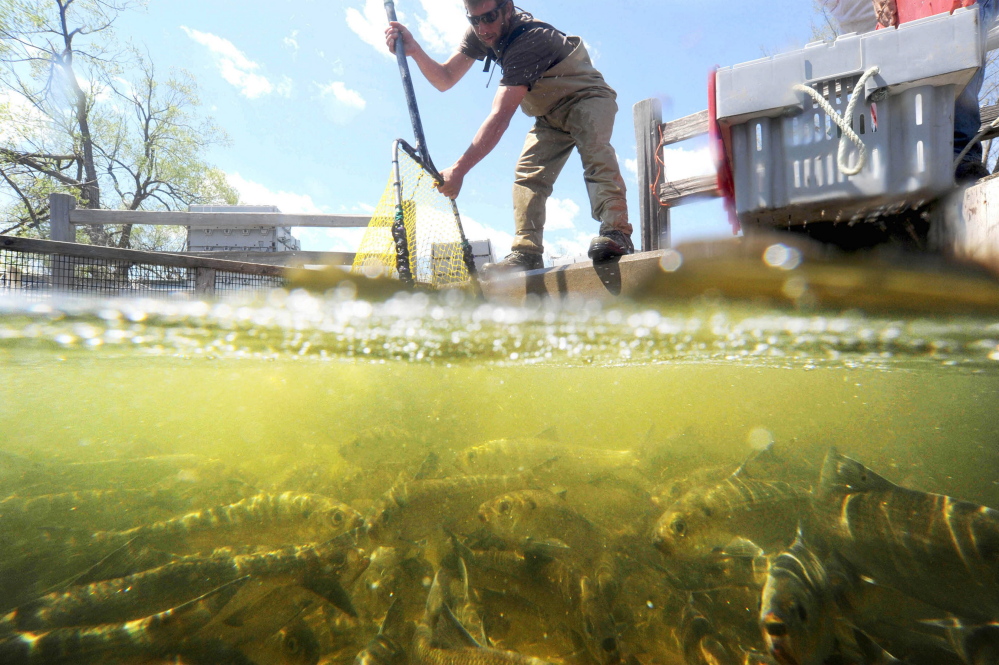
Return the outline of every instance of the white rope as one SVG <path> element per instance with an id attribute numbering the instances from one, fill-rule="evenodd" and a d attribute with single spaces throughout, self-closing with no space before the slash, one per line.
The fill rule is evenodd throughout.
<path id="1" fill-rule="evenodd" d="M 840 138 L 837 162 L 839 170 L 845 175 L 850 176 L 860 173 L 866 162 L 866 147 L 858 135 L 854 132 L 846 118 L 852 120 L 855 108 L 859 100 L 863 96 L 865 83 L 880 71 L 878 67 L 872 67 L 863 74 L 855 86 L 850 100 L 842 117 L 819 92 L 810 87 L 799 84 L 794 85 L 793 89 L 807 94 L 812 97 L 815 102 L 841 130 L 843 137 L 848 139 L 858 147 L 858 161 L 854 167 L 849 167 L 847 163 L 847 144 Z"/>

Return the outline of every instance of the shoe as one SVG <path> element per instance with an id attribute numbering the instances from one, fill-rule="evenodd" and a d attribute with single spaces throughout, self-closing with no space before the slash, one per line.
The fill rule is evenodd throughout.
<path id="1" fill-rule="evenodd" d="M 589 245 L 588 256 L 593 262 L 603 262 L 618 257 L 634 253 L 634 247 L 630 235 L 618 230 L 611 230 L 593 239 Z"/>
<path id="2" fill-rule="evenodd" d="M 968 184 L 972 184 L 983 178 L 988 177 L 990 174 L 987 168 L 981 161 L 975 160 L 965 160 L 960 163 L 956 169 L 955 176 L 956 183 L 960 185 Z"/>
<path id="3" fill-rule="evenodd" d="M 482 269 L 484 276 L 488 276 L 492 274 L 499 274 L 542 269 L 544 266 L 544 255 L 515 250 L 498 262 L 485 264 Z"/>

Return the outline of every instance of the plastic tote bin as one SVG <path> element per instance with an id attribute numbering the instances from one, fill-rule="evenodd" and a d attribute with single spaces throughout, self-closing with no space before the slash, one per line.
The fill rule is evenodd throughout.
<path id="1" fill-rule="evenodd" d="M 742 225 L 783 226 L 823 220 L 853 220 L 894 211 L 935 198 L 953 188 L 954 101 L 980 65 L 982 52 L 977 6 L 906 23 L 898 28 L 843 36 L 832 42 L 817 42 L 797 51 L 717 70 L 714 79 L 714 130 L 724 145 L 720 173 L 730 166 L 734 185 L 734 211 Z M 836 163 L 841 131 L 811 97 L 793 88 L 796 83 L 813 88 L 842 115 L 859 78 L 875 65 L 881 72 L 869 79 L 853 112 L 852 127 L 867 148 L 866 166 L 857 175 L 843 175 Z M 851 142 L 846 164 L 857 164 L 858 150 Z"/>

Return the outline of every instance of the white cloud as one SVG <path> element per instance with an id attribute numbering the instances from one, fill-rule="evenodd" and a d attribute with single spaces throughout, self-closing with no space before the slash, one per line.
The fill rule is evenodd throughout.
<path id="1" fill-rule="evenodd" d="M 283 191 L 275 191 L 262 184 L 248 180 L 237 172 L 226 174 L 228 182 L 240 193 L 240 204 L 251 205 L 273 205 L 278 207 L 282 212 L 300 214 L 323 214 L 324 212 L 312 199 L 310 195 L 301 195 Z"/>
<path id="2" fill-rule="evenodd" d="M 287 98 L 291 98 L 294 87 L 293 80 L 287 76 L 283 76 L 281 82 L 276 87 L 276 92 L 281 96 Z"/>
<path id="3" fill-rule="evenodd" d="M 575 230 L 575 220 L 580 211 L 580 206 L 570 199 L 564 199 L 548 198 L 546 205 L 546 214 L 545 231 L 570 230 Z"/>
<path id="4" fill-rule="evenodd" d="M 335 81 L 325 85 L 316 83 L 319 92 L 319 96 L 324 102 L 324 107 L 328 117 L 338 124 L 345 124 L 353 119 L 366 108 L 367 102 L 360 93 L 346 87 L 345 82 Z"/>
<path id="5" fill-rule="evenodd" d="M 285 48 L 293 53 L 296 56 L 299 50 L 299 45 L 297 38 L 299 31 L 294 29 L 289 36 L 284 38 L 282 42 Z"/>
<path id="6" fill-rule="evenodd" d="M 627 172 L 631 174 L 633 181 L 637 179 L 637 159 L 625 159 L 623 163 L 624 167 Z"/>
<path id="7" fill-rule="evenodd" d="M 472 218 L 462 214 L 461 218 L 462 228 L 468 241 L 490 240 L 494 259 L 501 259 L 509 253 L 513 240 L 513 235 L 481 223 Z"/>
<path id="8" fill-rule="evenodd" d="M 454 53 L 468 27 L 463 0 L 419 0 L 423 10 L 422 15 L 415 16 L 413 25 L 409 26 L 417 36 L 421 44 L 428 52 L 442 56 Z M 388 23 L 384 8 L 383 0 L 364 0 L 361 8 L 349 7 L 346 11 L 347 26 L 362 40 L 387 57 L 393 57 L 386 47 L 384 33 Z M 409 23 L 408 18 L 399 12 L 398 19 L 405 24 Z"/>
<path id="9" fill-rule="evenodd" d="M 393 57 L 386 47 L 384 33 L 388 23 L 384 5 L 382 0 L 364 0 L 364 7 L 359 10 L 349 6 L 346 11 L 346 19 L 348 27 L 363 41 L 368 44 L 387 57 Z M 402 21 L 404 18 L 400 13 L 399 17 Z"/>
<path id="10" fill-rule="evenodd" d="M 465 8 L 463 0 L 420 0 L 426 16 L 417 18 L 418 33 L 422 44 L 428 51 L 443 55 L 454 54 L 469 26 L 468 22 L 465 16 Z"/>
<path id="11" fill-rule="evenodd" d="M 240 194 L 240 203 L 247 205 L 275 205 L 283 212 L 298 214 L 327 214 L 331 212 L 319 206 L 309 195 L 271 189 L 265 185 L 247 179 L 237 172 L 226 174 L 228 181 Z M 324 228 L 300 228 L 295 230 L 294 234 L 301 242 L 303 251 L 340 251 L 355 252 L 359 245 L 365 229 L 361 228 L 336 229 Z M 372 212 L 370 206 L 357 206 L 361 212 Z"/>
<path id="12" fill-rule="evenodd" d="M 248 98 L 253 99 L 270 94 L 274 91 L 274 86 L 267 78 L 254 72 L 261 68 L 258 63 L 252 61 L 229 40 L 210 33 L 205 33 L 182 26 L 180 27 L 193 40 L 209 49 L 215 59 L 216 63 L 223 78 L 229 83 L 239 88 L 241 93 Z"/>
<path id="13" fill-rule="evenodd" d="M 663 155 L 665 176 L 668 181 L 675 181 L 702 175 L 707 175 L 715 173 L 715 167 L 710 148 L 704 147 L 696 149 L 674 148 L 666 148 Z"/>

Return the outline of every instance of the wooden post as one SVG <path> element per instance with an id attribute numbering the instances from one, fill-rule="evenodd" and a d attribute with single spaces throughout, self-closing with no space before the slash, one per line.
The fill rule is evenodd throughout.
<path id="1" fill-rule="evenodd" d="M 640 224 L 643 251 L 652 251 L 668 247 L 670 243 L 669 216 L 669 209 L 660 204 L 657 177 L 660 166 L 657 161 L 661 156 L 659 148 L 660 144 L 659 130 L 662 123 L 662 108 L 660 100 L 654 98 L 637 102 L 633 108 L 637 150 Z"/>
<path id="2" fill-rule="evenodd" d="M 50 237 L 52 241 L 72 242 L 76 241 L 75 227 L 70 223 L 70 211 L 76 208 L 76 199 L 72 195 L 55 193 L 49 195 L 50 215 Z"/>
<path id="3" fill-rule="evenodd" d="M 216 270 L 211 268 L 195 268 L 195 294 L 200 297 L 215 297 L 215 292 Z"/>

